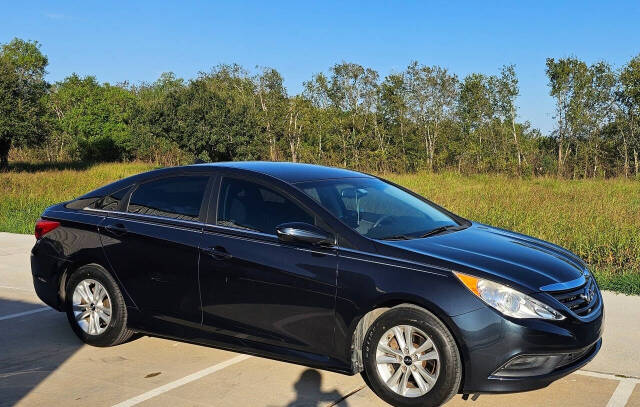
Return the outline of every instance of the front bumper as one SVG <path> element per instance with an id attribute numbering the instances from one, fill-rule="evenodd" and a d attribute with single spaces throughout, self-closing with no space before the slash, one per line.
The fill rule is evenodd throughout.
<path id="1" fill-rule="evenodd" d="M 517 320 L 506 318 L 490 308 L 486 307 L 453 318 L 454 326 L 464 359 L 464 376 L 462 393 L 495 393 L 529 391 L 545 387 L 554 381 L 573 372 L 590 362 L 601 348 L 604 316 L 603 308 L 588 322 L 571 318 L 561 321 L 547 321 L 534 319 L 524 320 Z M 527 376 L 503 376 L 496 372 L 509 361 L 522 355 L 556 355 L 570 353 L 576 356 L 570 360 L 566 359 L 549 373 Z"/>

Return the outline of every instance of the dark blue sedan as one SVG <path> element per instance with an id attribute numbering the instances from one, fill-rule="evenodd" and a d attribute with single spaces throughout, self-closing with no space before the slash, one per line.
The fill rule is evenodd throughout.
<path id="1" fill-rule="evenodd" d="M 587 364 L 600 350 L 604 314 L 601 294 L 585 263 L 564 248 L 530 237 L 466 220 L 393 183 L 358 172 L 305 164 L 265 162 L 241 162 L 197 165 L 156 170 L 117 181 L 71 201 L 49 207 L 35 226 L 36 241 L 31 258 L 34 287 L 43 301 L 66 314 L 75 333 L 88 344 L 108 347 L 128 340 L 136 332 L 200 343 L 348 374 L 362 373 L 368 385 L 383 399 L 394 406 L 436 406 L 458 394 L 510 392 L 538 389 Z"/>

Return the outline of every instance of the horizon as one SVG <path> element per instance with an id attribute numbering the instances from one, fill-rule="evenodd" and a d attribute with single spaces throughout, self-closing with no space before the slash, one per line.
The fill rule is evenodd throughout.
<path id="1" fill-rule="evenodd" d="M 174 72 L 177 76 L 188 80 L 219 65 L 237 63 L 252 73 L 259 67 L 272 67 L 282 74 L 289 95 L 300 93 L 304 81 L 342 61 L 352 62 L 375 69 L 381 77 L 402 71 L 414 59 L 421 64 L 442 66 L 461 78 L 474 72 L 495 76 L 503 65 L 514 64 L 519 81 L 518 121 L 527 121 L 547 135 L 553 130 L 555 105 L 549 91 L 545 68 L 546 58 L 578 57 L 588 63 L 604 60 L 617 69 L 640 52 L 640 31 L 637 27 L 640 4 L 628 2 L 610 4 L 567 2 L 560 5 L 549 1 L 537 3 L 535 7 L 497 2 L 487 5 L 465 3 L 456 5 L 411 3 L 396 5 L 379 2 L 311 5 L 291 3 L 260 8 L 255 1 L 240 5 L 194 2 L 184 5 L 159 5 L 144 1 L 123 8 L 117 4 L 87 5 L 79 2 L 56 4 L 39 1 L 27 4 L 12 4 L 5 7 L 5 21 L 0 28 L 0 43 L 6 43 L 15 37 L 38 41 L 49 60 L 47 81 L 56 82 L 74 73 L 95 76 L 99 82 L 135 84 L 154 81 L 164 72 Z"/>

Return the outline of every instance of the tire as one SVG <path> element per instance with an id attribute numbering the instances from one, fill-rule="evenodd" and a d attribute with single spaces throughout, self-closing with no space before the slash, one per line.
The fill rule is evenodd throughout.
<path id="1" fill-rule="evenodd" d="M 433 314 L 421 308 L 407 304 L 395 307 L 382 314 L 370 327 L 365 336 L 362 349 L 364 365 L 363 376 L 367 385 L 382 399 L 395 407 L 439 406 L 445 403 L 458 393 L 462 378 L 462 365 L 459 351 L 452 335 L 443 323 Z M 399 345 L 398 335 L 402 338 L 407 336 L 411 338 L 411 344 L 404 347 L 409 352 L 404 352 Z M 421 371 L 427 372 L 426 376 L 421 375 Z M 425 378 L 432 382 L 430 386 Z M 381 340 L 383 345 L 378 350 Z M 395 362 L 388 363 L 395 357 Z"/>
<path id="2" fill-rule="evenodd" d="M 117 345 L 127 341 L 135 332 L 127 328 L 127 309 L 121 292 L 114 278 L 100 266 L 95 264 L 90 264 L 79 268 L 70 276 L 66 284 L 65 309 L 71 327 L 76 335 L 84 342 L 92 346 L 105 347 Z M 99 296 L 103 300 L 97 300 Z"/>

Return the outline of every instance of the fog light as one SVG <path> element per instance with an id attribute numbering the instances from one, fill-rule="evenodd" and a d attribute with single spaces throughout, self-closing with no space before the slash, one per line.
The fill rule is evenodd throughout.
<path id="1" fill-rule="evenodd" d="M 522 355 L 510 360 L 500 368 L 493 374 L 494 376 L 511 377 L 532 376 L 543 375 L 552 372 L 561 362 L 566 356 L 565 354 L 558 354 L 556 355 Z"/>

